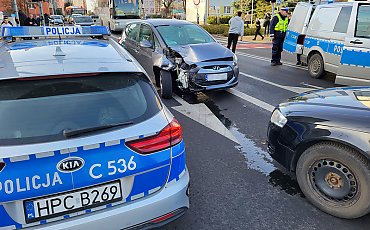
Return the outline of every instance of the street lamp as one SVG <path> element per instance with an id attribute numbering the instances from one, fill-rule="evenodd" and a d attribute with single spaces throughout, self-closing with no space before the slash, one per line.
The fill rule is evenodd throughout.
<path id="1" fill-rule="evenodd" d="M 220 22 L 220 6 L 216 6 L 215 9 L 216 7 L 217 20 L 217 24 L 221 23 Z"/>
<path id="2" fill-rule="evenodd" d="M 16 15 L 16 19 L 20 20 L 19 19 L 19 16 L 17 3 L 16 0 L 13 0 L 15 15 Z M 16 24 L 19 24 L 17 22 L 16 20 Z"/>

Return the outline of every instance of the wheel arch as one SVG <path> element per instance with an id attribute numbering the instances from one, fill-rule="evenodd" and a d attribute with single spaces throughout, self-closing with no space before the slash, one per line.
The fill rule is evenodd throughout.
<path id="1" fill-rule="evenodd" d="M 345 140 L 333 137 L 322 137 L 320 138 L 307 140 L 299 144 L 297 147 L 296 153 L 292 159 L 290 166 L 291 171 L 295 171 L 298 161 L 303 152 L 309 148 L 317 144 L 324 143 L 332 143 L 339 144 L 354 150 L 365 157 L 366 159 L 370 161 L 370 148 L 368 153 L 367 153 L 362 149 L 357 146 L 352 144 Z"/>
<path id="2" fill-rule="evenodd" d="M 324 51 L 319 47 L 313 47 L 309 52 L 307 56 L 307 63 L 308 63 L 310 59 L 314 54 L 318 54 L 322 57 L 324 64 L 323 69 L 324 67 L 324 72 L 325 70 L 325 65 L 326 67 L 325 63 L 326 63 L 325 55 L 323 55 Z"/>

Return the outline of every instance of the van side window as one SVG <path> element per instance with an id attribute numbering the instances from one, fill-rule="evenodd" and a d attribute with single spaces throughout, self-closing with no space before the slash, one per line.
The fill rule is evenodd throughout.
<path id="1" fill-rule="evenodd" d="M 347 31 L 349 23 L 352 10 L 352 7 L 344 7 L 342 8 L 335 26 L 334 28 L 334 32 L 343 33 L 347 33 Z"/>
<path id="2" fill-rule="evenodd" d="M 341 8 L 335 7 L 336 8 L 330 7 L 327 8 L 325 7 L 322 8 L 321 7 L 313 20 L 311 30 L 332 32 L 334 29 L 335 24 L 336 20 L 337 19 L 340 12 Z"/>
<path id="3" fill-rule="evenodd" d="M 358 11 L 357 22 L 355 34 L 356 37 L 369 38 L 370 38 L 370 6 L 368 5 L 360 5 Z"/>

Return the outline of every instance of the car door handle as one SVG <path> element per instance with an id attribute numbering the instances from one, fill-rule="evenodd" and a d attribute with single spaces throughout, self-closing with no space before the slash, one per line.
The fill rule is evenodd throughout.
<path id="1" fill-rule="evenodd" d="M 363 42 L 359 40 L 354 40 L 349 42 L 352 44 L 363 44 Z"/>

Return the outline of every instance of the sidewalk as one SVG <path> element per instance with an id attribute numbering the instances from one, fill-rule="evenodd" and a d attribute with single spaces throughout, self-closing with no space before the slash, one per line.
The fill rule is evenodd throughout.
<path id="1" fill-rule="evenodd" d="M 250 42 L 255 43 L 263 43 L 263 44 L 267 43 L 271 43 L 269 35 L 265 35 L 267 36 L 264 36 L 264 40 L 261 40 L 263 39 L 259 36 L 255 39 L 257 40 L 251 40 L 255 37 L 253 36 L 243 36 L 242 41 Z"/>

